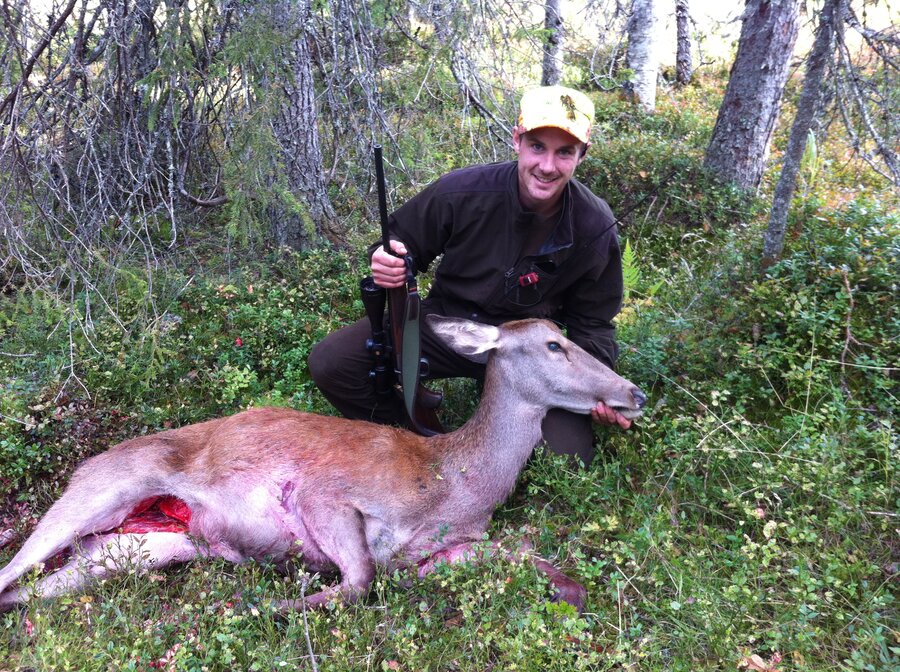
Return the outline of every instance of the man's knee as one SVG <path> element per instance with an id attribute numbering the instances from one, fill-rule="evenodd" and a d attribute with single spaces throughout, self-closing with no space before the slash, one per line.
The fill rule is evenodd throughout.
<path id="1" fill-rule="evenodd" d="M 327 346 L 323 346 L 325 339 L 315 344 L 310 351 L 307 361 L 310 375 L 315 384 L 319 387 L 331 379 L 333 372 L 333 365 L 336 360 L 332 357 L 328 356 L 328 350 Z"/>
<path id="2" fill-rule="evenodd" d="M 356 384 L 358 380 L 364 380 L 371 365 L 365 344 L 368 333 L 367 326 L 358 322 L 334 331 L 313 346 L 309 354 L 307 361 L 311 378 L 320 389 L 327 390 L 335 386 L 342 387 Z"/>
<path id="3" fill-rule="evenodd" d="M 560 409 L 551 409 L 543 421 L 542 428 L 543 438 L 551 452 L 576 458 L 586 466 L 590 465 L 595 453 L 594 444 L 593 428 L 590 416 L 576 414 Z"/>

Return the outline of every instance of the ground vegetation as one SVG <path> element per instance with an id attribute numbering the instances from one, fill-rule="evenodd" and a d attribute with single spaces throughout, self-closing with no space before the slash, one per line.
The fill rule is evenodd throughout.
<path id="1" fill-rule="evenodd" d="M 898 451 L 896 426 L 900 320 L 897 306 L 898 198 L 877 147 L 842 131 L 840 108 L 826 105 L 813 156 L 801 162 L 779 259 L 760 269 L 768 207 L 803 82 L 791 79 L 758 194 L 749 194 L 705 171 L 704 159 L 727 82 L 727 68 L 697 67 L 688 86 L 660 92 L 652 115 L 619 95 L 616 41 L 610 40 L 603 67 L 573 39 L 563 82 L 582 84 L 598 107 L 592 145 L 578 175 L 622 217 L 627 299 L 617 324 L 622 353 L 618 370 L 649 393 L 649 412 L 629 431 L 597 429 L 598 457 L 588 469 L 576 468 L 538 448 L 510 501 L 495 516 L 490 535 L 514 542 L 523 534 L 589 590 L 584 614 L 551 602 L 547 583 L 531 566 L 500 560 L 442 568 L 424 580 L 380 573 L 368 600 L 282 618 L 272 603 L 313 591 L 330 577 L 279 574 L 270 567 L 209 562 L 101 581 L 94 590 L 0 616 L 0 668 L 15 670 L 653 670 L 886 671 L 898 668 Z M 386 146 L 392 203 L 398 204 L 442 172 L 476 161 L 511 158 L 498 139 L 516 104 L 468 58 L 465 40 L 487 40 L 486 33 L 460 31 L 458 3 L 424 4 L 410 15 L 352 3 L 312 27 L 340 26 L 358 39 L 312 53 L 321 98 L 370 116 L 378 131 L 360 133 L 362 116 L 320 115 L 329 193 L 343 238 L 299 250 L 274 244 L 260 218 L 271 204 L 255 179 L 278 173 L 259 161 L 278 152 L 257 108 L 242 125 L 202 141 L 222 151 L 222 164 L 184 173 L 186 191 L 206 200 L 228 195 L 230 205 L 173 210 L 165 135 L 153 146 L 149 120 L 169 109 L 150 94 L 137 108 L 144 121 L 104 108 L 90 95 L 77 110 L 31 98 L 34 124 L 70 115 L 74 143 L 83 123 L 99 132 L 83 164 L 62 153 L 44 166 L 37 160 L 52 147 L 32 133 L 17 136 L 32 173 L 3 155 L 4 186 L 0 191 L 5 239 L 0 285 L 0 558 L 4 563 L 63 487 L 76 464 L 122 439 L 267 404 L 333 414 L 309 378 L 305 357 L 318 338 L 363 314 L 357 291 L 365 245 L 377 236 L 367 153 L 355 147 L 378 135 Z M 376 55 L 361 24 L 370 19 L 381 28 L 377 79 L 344 82 L 339 64 Z M 471 412 L 478 388 L 458 380 L 444 385 L 446 424 L 460 424 Z M 874 96 L 893 96 L 880 63 L 853 60 L 859 88 Z M 219 53 L 248 53 L 258 44 L 239 32 Z M 95 76 L 85 47 L 73 96 Z M 131 130 L 132 153 L 112 142 L 113 121 Z M 520 27 L 522 43 L 542 50 L 539 13 L 537 34 Z M 448 11 L 440 31 L 423 27 L 424 15 Z M 891 117 L 870 118 L 882 138 L 891 137 Z M 866 115 L 848 108 L 845 116 L 863 129 Z M 64 96 L 65 77 L 43 93 Z"/>

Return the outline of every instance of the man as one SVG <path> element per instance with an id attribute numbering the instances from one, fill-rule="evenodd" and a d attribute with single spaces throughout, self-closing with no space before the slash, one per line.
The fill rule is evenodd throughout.
<path id="1" fill-rule="evenodd" d="M 520 113 L 512 138 L 518 161 L 469 167 L 446 174 L 398 209 L 390 218 L 391 247 L 400 257 L 386 253 L 379 243 L 370 248 L 372 277 L 378 285 L 388 288 L 403 286 L 406 274 L 403 256 L 411 253 L 418 272 L 424 270 L 441 254 L 428 298 L 422 302 L 422 312 L 462 317 L 493 324 L 528 317 L 551 318 L 565 325 L 569 338 L 612 368 L 618 352 L 612 321 L 621 306 L 623 287 L 620 253 L 614 218 L 607 204 L 572 177 L 588 150 L 594 110 L 588 96 L 566 87 L 553 86 L 528 90 L 521 100 Z M 328 336 L 313 348 L 309 360 L 312 378 L 332 404 L 347 417 L 401 424 L 406 420 L 400 398 L 378 398 L 368 374 L 373 364 L 364 343 L 370 335 L 369 321 L 364 319 Z M 554 452 L 576 456 L 588 465 L 593 457 L 593 433 L 590 418 L 554 408 L 543 422 L 543 437 Z M 483 368 L 444 347 L 421 320 L 422 355 L 429 360 L 428 378 L 461 377 L 483 378 Z M 631 422 L 600 402 L 590 415 L 595 422 L 628 428 Z"/>

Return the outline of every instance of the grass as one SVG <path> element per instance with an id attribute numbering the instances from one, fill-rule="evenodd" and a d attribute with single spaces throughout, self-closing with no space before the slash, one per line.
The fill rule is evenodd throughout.
<path id="1" fill-rule="evenodd" d="M 597 430 L 598 458 L 585 470 L 538 450 L 492 524 L 491 536 L 510 542 L 528 534 L 541 552 L 588 588 L 585 613 L 550 602 L 550 587 L 531 566 L 502 560 L 443 568 L 423 580 L 379 573 L 367 601 L 280 618 L 271 606 L 333 578 L 281 575 L 265 565 L 199 561 L 177 569 L 105 579 L 85 595 L 74 595 L 0 616 L 0 670 L 737 670 L 762 665 L 785 672 L 900 670 L 896 589 L 898 573 L 896 395 L 898 313 L 895 305 L 898 220 L 891 203 L 847 199 L 844 185 L 831 192 L 827 159 L 815 193 L 796 208 L 785 260 L 761 274 L 757 261 L 766 214 L 721 186 L 694 196 L 700 151 L 711 121 L 699 89 L 653 118 L 645 118 L 613 101 L 599 111 L 601 127 L 632 136 L 594 147 L 586 175 L 597 190 L 641 194 L 672 165 L 681 172 L 627 232 L 640 270 L 619 321 L 620 371 L 650 394 L 650 409 L 631 431 Z M 129 436 L 234 412 L 250 405 L 277 404 L 330 413 L 304 369 L 307 351 L 322 335 L 362 314 L 354 294 L 359 259 L 320 250 L 303 255 L 272 255 L 222 273 L 208 269 L 189 282 L 176 265 L 157 286 L 177 319 L 152 333 L 97 319 L 93 345 L 77 340 L 80 378 L 94 394 L 89 401 L 70 384 L 62 397 L 68 343 L 61 333 L 45 336 L 59 306 L 24 293 L 0 298 L 0 329 L 5 351 L 35 354 L 30 359 L 0 359 L 0 488 L 3 524 L 25 535 L 63 486 L 77 461 Z M 470 415 L 476 388 L 458 381 L 446 387 L 451 425 Z M 640 146 L 649 175 L 618 185 L 640 168 L 629 147 Z M 18 542 L 0 551 L 0 562 L 8 562 Z"/>

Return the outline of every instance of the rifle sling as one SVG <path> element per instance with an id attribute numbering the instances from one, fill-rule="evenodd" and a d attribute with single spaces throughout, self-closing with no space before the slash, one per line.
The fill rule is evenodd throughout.
<path id="1" fill-rule="evenodd" d="M 411 288 L 406 297 L 402 341 L 402 356 L 401 381 L 404 403 L 408 416 L 411 420 L 416 417 L 414 410 L 415 396 L 420 377 L 421 355 L 420 330 L 420 298 L 416 289 Z"/>

